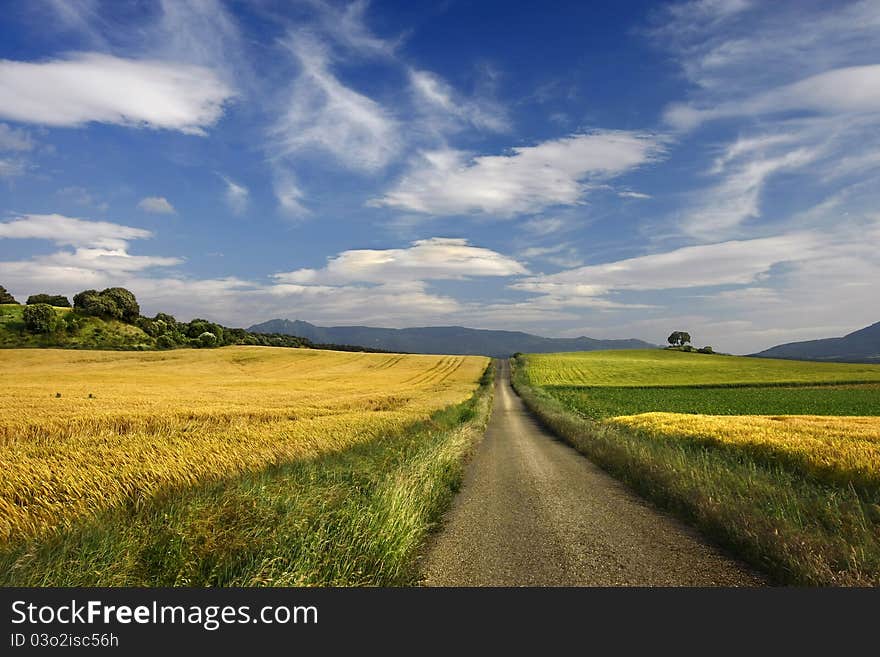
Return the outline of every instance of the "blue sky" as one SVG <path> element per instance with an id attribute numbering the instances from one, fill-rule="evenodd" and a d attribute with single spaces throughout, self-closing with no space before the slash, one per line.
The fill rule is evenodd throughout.
<path id="1" fill-rule="evenodd" d="M 94 0 L 5 1 L 0 24 L 0 282 L 18 297 L 121 285 L 136 291 L 145 315 L 161 311 L 244 326 L 277 316 L 323 324 L 456 325 L 524 330 L 550 336 L 637 337 L 660 343 L 673 329 L 689 330 L 697 343 L 742 354 L 785 341 L 840 335 L 879 320 L 880 247 L 880 2 L 774 2 L 706 0 L 666 3 L 387 2 L 156 0 L 125 3 Z"/>

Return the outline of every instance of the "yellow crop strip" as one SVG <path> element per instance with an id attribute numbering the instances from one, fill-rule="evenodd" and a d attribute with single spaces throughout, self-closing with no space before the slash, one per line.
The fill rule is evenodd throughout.
<path id="1" fill-rule="evenodd" d="M 646 433 L 659 438 L 684 438 L 718 446 L 739 449 L 767 461 L 783 463 L 826 482 L 880 487 L 880 417 L 792 416 L 726 416 L 698 415 L 654 412 L 613 418 L 609 423 Z"/>
<path id="2" fill-rule="evenodd" d="M 227 477 L 279 463 L 343 449 L 385 433 L 393 433 L 443 407 L 463 401 L 473 393 L 488 362 L 487 358 L 354 353 L 260 347 L 231 347 L 215 350 L 180 350 L 168 352 L 78 352 L 59 350 L 0 350 L 0 541 L 37 533 L 121 503 L 138 503 L 164 490 L 214 478 Z M 425 375 L 441 369 L 442 376 Z"/>

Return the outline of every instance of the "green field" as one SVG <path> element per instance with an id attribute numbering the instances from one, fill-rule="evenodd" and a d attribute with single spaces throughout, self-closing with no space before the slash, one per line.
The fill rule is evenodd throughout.
<path id="1" fill-rule="evenodd" d="M 715 415 L 807 415 L 860 416 L 880 414 L 880 384 L 861 384 L 857 385 L 773 387 L 642 387 L 638 388 L 549 386 L 544 389 L 567 406 L 586 416 L 596 419 L 658 411 Z"/>
<path id="2" fill-rule="evenodd" d="M 514 359 L 514 388 L 542 421 L 577 449 L 648 498 L 691 523 L 778 582 L 787 584 L 880 586 L 880 485 L 880 366 L 762 359 L 658 350 L 522 355 Z"/>
<path id="3" fill-rule="evenodd" d="M 537 386 L 604 386 L 626 387 L 679 386 L 732 386 L 880 382 L 880 365 L 871 365 L 810 362 L 702 354 L 658 349 L 652 350 L 604 351 L 526 355 L 528 383 Z"/>

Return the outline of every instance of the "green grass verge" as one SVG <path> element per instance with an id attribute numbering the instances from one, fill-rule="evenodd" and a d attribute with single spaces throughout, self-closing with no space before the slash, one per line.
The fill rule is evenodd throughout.
<path id="1" fill-rule="evenodd" d="M 863 416 L 880 414 L 880 383 L 842 386 L 750 387 L 690 388 L 686 387 L 666 388 L 657 387 L 639 388 L 549 386 L 544 389 L 569 408 L 595 419 L 657 411 L 717 415 L 781 415 L 785 414 L 808 415 Z"/>
<path id="2" fill-rule="evenodd" d="M 281 464 L 234 480 L 211 482 L 196 487 L 173 491 L 134 507 L 114 509 L 88 521 L 39 538 L 0 548 L 0 586 L 393 586 L 414 584 L 417 578 L 416 558 L 460 485 L 464 457 L 482 435 L 490 412 L 494 370 L 489 366 L 475 395 L 468 401 L 446 409 L 396 435 L 389 435 L 335 454 L 312 460 Z"/>
<path id="3" fill-rule="evenodd" d="M 689 353 L 670 350 L 626 350 L 526 355 L 529 381 L 532 385 L 640 387 L 700 386 L 707 387 L 770 385 L 778 386 L 880 382 L 880 365 L 812 362 Z"/>
<path id="4" fill-rule="evenodd" d="M 523 360 L 514 361 L 513 385 L 526 404 L 552 430 L 586 456 L 662 508 L 671 511 L 770 576 L 776 583 L 802 585 L 837 585 L 880 586 L 880 493 L 820 483 L 778 464 L 761 463 L 744 454 L 686 441 L 660 440 L 622 430 L 582 416 L 543 389 L 531 385 L 523 370 Z"/>

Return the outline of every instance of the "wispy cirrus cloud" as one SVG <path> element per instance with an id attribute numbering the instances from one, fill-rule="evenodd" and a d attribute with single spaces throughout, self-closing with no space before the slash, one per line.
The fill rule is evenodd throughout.
<path id="1" fill-rule="evenodd" d="M 290 171 L 278 168 L 273 177 L 273 189 L 280 208 L 285 215 L 298 219 L 308 217 L 311 213 L 304 203 L 305 195 L 295 177 Z"/>
<path id="2" fill-rule="evenodd" d="M 875 114 L 880 111 L 880 64 L 835 69 L 765 91 L 741 100 L 723 102 L 702 107 L 692 104 L 674 104 L 665 111 L 665 118 L 674 127 L 680 129 L 692 129 L 705 121 L 742 116 L 758 116 L 791 112 L 805 112 L 826 115 Z"/>
<path id="3" fill-rule="evenodd" d="M 0 151 L 28 152 L 35 148 L 35 143 L 30 133 L 24 129 L 12 127 L 6 124 L 0 123 Z"/>
<path id="4" fill-rule="evenodd" d="M 507 111 L 503 105 L 490 98 L 481 96 L 469 97 L 464 96 L 438 75 L 429 71 L 408 68 L 409 82 L 417 109 L 430 130 L 441 136 L 468 127 L 494 132 L 508 132 L 512 127 Z"/>
<path id="5" fill-rule="evenodd" d="M 582 201 L 591 182 L 612 178 L 652 160 L 662 152 L 662 140 L 657 136 L 645 133 L 618 131 L 597 131 L 544 142 L 533 146 L 517 147 L 502 155 L 473 155 L 453 149 L 423 152 L 400 181 L 382 196 L 370 202 L 375 205 L 434 215 L 454 215 L 477 213 L 508 217 L 518 214 L 535 213 L 556 205 L 575 205 Z"/>
<path id="6" fill-rule="evenodd" d="M 685 76 L 694 84 L 686 99 L 666 107 L 663 119 L 686 140 L 691 132 L 704 136 L 719 124 L 736 130 L 736 138 L 727 144 L 711 144 L 722 151 L 705 174 L 710 184 L 688 195 L 685 207 L 676 214 L 677 231 L 686 237 L 704 242 L 747 237 L 765 229 L 767 200 L 776 199 L 773 223 L 786 223 L 786 213 L 797 213 L 795 198 L 780 199 L 776 191 L 779 180 L 795 177 L 803 189 L 834 196 L 845 185 L 877 184 L 876 152 L 880 141 L 880 83 L 876 44 L 880 36 L 880 13 L 874 0 L 828 4 L 683 1 L 659 11 L 653 34 L 661 48 L 670 50 L 680 63 Z"/>
<path id="7" fill-rule="evenodd" d="M 109 204 L 105 201 L 98 198 L 94 193 L 83 187 L 74 185 L 65 187 L 58 190 L 57 195 L 62 199 L 83 207 L 96 209 L 100 212 L 104 212 L 109 208 Z"/>
<path id="8" fill-rule="evenodd" d="M 277 105 L 277 117 L 268 132 L 267 149 L 277 169 L 295 173 L 304 160 L 326 164 L 326 159 L 351 172 L 366 176 L 376 176 L 398 161 L 407 151 L 428 146 L 447 149 L 449 136 L 466 131 L 506 132 L 511 126 L 508 112 L 489 92 L 463 93 L 438 74 L 412 64 L 399 50 L 404 36 L 381 37 L 370 29 L 367 20 L 368 2 L 359 1 L 338 5 L 317 0 L 302 3 L 312 10 L 311 18 L 290 26 L 287 35 L 280 42 L 296 69 L 292 82 Z M 366 62 L 404 80 L 406 91 L 378 96 L 356 87 L 342 72 L 364 66 Z M 288 206 L 291 196 L 275 193 L 281 208 Z M 307 191 L 298 185 L 297 203 L 304 206 Z"/>
<path id="9" fill-rule="evenodd" d="M 796 171 L 814 162 L 819 156 L 818 147 L 812 148 L 804 146 L 793 150 L 785 149 L 778 153 L 769 153 L 760 149 L 750 150 L 737 155 L 725 154 L 726 166 L 714 169 L 721 179 L 718 184 L 698 194 L 699 200 L 687 210 L 681 223 L 682 230 L 693 238 L 710 241 L 719 237 L 740 233 L 747 222 L 761 216 L 761 196 L 769 180 L 775 175 L 785 172 Z M 737 151 L 738 141 L 728 150 Z"/>
<path id="10" fill-rule="evenodd" d="M 225 184 L 224 199 L 229 208 L 234 214 L 241 215 L 247 210 L 249 204 L 250 192 L 247 187 L 222 174 L 217 174 Z"/>
<path id="11" fill-rule="evenodd" d="M 331 70 L 330 55 L 326 47 L 307 32 L 299 31 L 289 35 L 284 44 L 299 67 L 299 73 L 292 85 L 282 113 L 270 132 L 272 149 L 278 156 L 286 157 L 316 150 L 329 154 L 346 167 L 366 173 L 383 168 L 398 152 L 401 146 L 396 121 L 390 112 L 376 101 L 344 85 Z"/>
<path id="12" fill-rule="evenodd" d="M 0 178 L 14 178 L 22 175 L 32 166 L 25 155 L 35 148 L 35 143 L 29 132 L 19 128 L 15 128 L 0 122 L 0 153 L 8 153 L 8 156 L 0 156 Z"/>
<path id="13" fill-rule="evenodd" d="M 666 5 L 655 12 L 655 19 L 649 33 L 661 48 L 672 53 L 677 59 L 686 78 L 694 84 L 696 96 L 706 95 L 728 100 L 787 84 L 834 69 L 876 63 L 876 39 L 880 26 L 880 19 L 875 0 L 864 0 L 810 4 L 794 1 L 768 3 L 740 0 L 688 0 Z"/>

